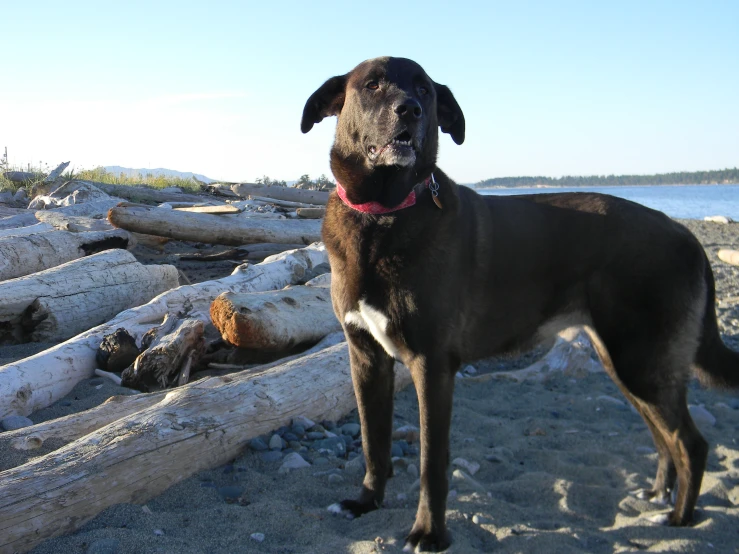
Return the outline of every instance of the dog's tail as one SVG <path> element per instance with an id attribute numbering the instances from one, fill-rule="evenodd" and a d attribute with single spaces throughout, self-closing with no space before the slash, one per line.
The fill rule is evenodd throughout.
<path id="1" fill-rule="evenodd" d="M 739 388 L 739 353 L 730 349 L 723 343 L 719 332 L 715 309 L 715 284 L 709 260 L 705 256 L 706 304 L 703 319 L 702 334 L 695 358 L 699 378 L 704 384 L 716 387 L 727 388 Z"/>

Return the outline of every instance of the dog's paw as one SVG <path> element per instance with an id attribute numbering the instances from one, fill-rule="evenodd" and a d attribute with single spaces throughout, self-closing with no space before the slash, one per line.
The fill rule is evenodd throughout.
<path id="1" fill-rule="evenodd" d="M 417 530 L 414 528 L 406 539 L 405 545 L 402 551 L 409 553 L 432 552 L 439 552 L 447 549 L 451 543 L 450 537 L 446 529 L 442 533 L 430 532 L 426 532 L 423 530 Z"/>
<path id="2" fill-rule="evenodd" d="M 681 527 L 686 526 L 691 526 L 700 521 L 701 513 L 699 510 L 694 510 L 692 516 L 680 518 L 674 510 L 673 511 L 655 514 L 650 516 L 645 516 L 642 518 L 655 524 L 665 526 Z"/>
<path id="3" fill-rule="evenodd" d="M 344 500 L 339 503 L 332 504 L 326 509 L 331 513 L 338 516 L 342 516 L 348 519 L 354 519 L 364 514 L 379 508 L 379 506 L 375 503 L 364 503 L 353 500 Z"/>
<path id="4" fill-rule="evenodd" d="M 675 495 L 664 491 L 656 491 L 649 489 L 639 489 L 630 493 L 633 496 L 639 499 L 648 501 L 651 503 L 662 506 L 674 505 Z"/>

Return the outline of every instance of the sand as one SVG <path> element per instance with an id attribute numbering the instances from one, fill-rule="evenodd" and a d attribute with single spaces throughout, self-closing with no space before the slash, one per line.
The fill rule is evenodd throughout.
<path id="1" fill-rule="evenodd" d="M 703 420 L 697 423 L 711 447 L 694 527 L 670 528 L 652 524 L 645 518 L 666 509 L 632 497 L 628 492 L 652 485 L 657 458 L 646 424 L 625 402 L 610 379 L 602 372 L 578 378 L 558 374 L 544 383 L 462 379 L 457 380 L 452 429 L 451 456 L 481 465 L 471 481 L 452 478 L 447 517 L 454 542 L 448 552 L 463 553 L 489 552 L 511 553 L 702 552 L 739 553 L 739 400 L 736 394 L 704 389 L 691 383 L 689 404 L 701 406 L 716 418 L 715 425 Z M 265 462 L 261 453 L 248 449 L 232 463 L 189 477 L 143 506 L 128 504 L 110 507 L 73 534 L 45 541 L 32 552 L 205 553 L 257 552 L 272 553 L 340 553 L 399 552 L 414 518 L 418 492 L 412 466 L 418 466 L 418 457 L 410 454 L 398 462 L 383 508 L 352 521 L 330 515 L 325 507 L 338 500 L 356 495 L 363 475 L 345 468 L 346 460 L 323 458 L 309 451 L 313 467 L 280 474 L 280 462 Z M 726 342 L 739 351 L 739 269 L 716 260 L 718 248 L 739 248 L 739 224 L 724 225 L 684 220 L 708 250 L 716 276 L 721 328 Z M 91 407 L 125 390 L 101 379 L 81 382 L 67 398 L 30 417 L 37 422 Z M 417 425 L 418 411 L 413 387 L 396 394 L 395 426 Z M 541 350 L 523 357 L 491 360 L 474 365 L 482 372 L 526 366 Z M 198 278 L 231 270 L 228 266 L 189 270 Z M 0 452 L 2 467 L 24 461 Z M 344 421 L 356 421 L 356 411 Z M 13 358 L 4 350 L 1 357 Z"/>

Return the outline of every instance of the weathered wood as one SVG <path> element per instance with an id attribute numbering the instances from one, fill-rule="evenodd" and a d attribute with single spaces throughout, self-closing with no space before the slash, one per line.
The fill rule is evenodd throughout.
<path id="1" fill-rule="evenodd" d="M 158 204 L 168 202 L 203 202 L 206 198 L 193 194 L 178 192 L 170 192 L 151 188 L 144 186 L 118 185 L 93 182 L 91 183 L 110 195 L 128 199 L 136 202 L 151 203 Z"/>
<path id="2" fill-rule="evenodd" d="M 176 239 L 208 243 L 239 246 L 251 243 L 298 243 L 307 244 L 320 240 L 320 222 L 309 220 L 263 220 L 255 221 L 237 216 L 215 216 L 207 214 L 190 213 L 172 210 L 162 210 L 155 208 L 118 206 L 109 210 L 108 219 L 114 226 L 136 232 L 163 236 Z"/>
<path id="3" fill-rule="evenodd" d="M 95 354 L 103 336 L 122 326 L 138 340 L 154 325 L 160 324 L 168 313 L 183 311 L 186 303 L 191 309 L 188 315 L 209 322 L 209 309 L 213 300 L 224 291 L 239 292 L 260 291 L 278 289 L 302 280 L 313 267 L 328 262 L 324 246 L 317 244 L 302 249 L 280 254 L 261 264 L 238 267 L 231 276 L 222 279 L 184 286 L 165 292 L 144 305 L 124 311 L 107 323 L 96 327 L 52 348 L 25 359 L 0 367 L 0 418 L 10 415 L 27 415 L 51 404 L 64 396 L 80 381 L 93 375 L 96 364 Z M 50 382 L 49 375 L 54 375 L 54 384 Z"/>
<path id="4" fill-rule="evenodd" d="M 289 208 L 311 208 L 316 207 L 316 205 L 304 202 L 289 201 L 269 198 L 260 196 L 251 195 L 250 199 L 256 202 L 261 202 L 267 204 L 271 204 L 277 206 Z"/>
<path id="5" fill-rule="evenodd" d="M 69 166 L 70 162 L 69 161 L 59 164 L 44 180 L 45 183 L 52 183 L 56 182 L 66 168 Z"/>
<path id="6" fill-rule="evenodd" d="M 113 248 L 127 248 L 133 245 L 130 234 L 124 230 L 116 229 L 111 231 L 74 233 L 63 231 L 53 231 L 30 235 L 0 238 L 0 280 L 12 279 L 48 269 L 102 250 Z"/>
<path id="7" fill-rule="evenodd" d="M 273 351 L 287 350 L 303 342 L 314 342 L 332 332 L 340 330 L 341 326 L 333 312 L 331 302 L 330 289 L 323 287 L 294 286 L 283 290 L 259 293 L 242 294 L 224 293 L 214 300 L 210 312 L 213 323 L 225 341 L 237 347 Z"/>
<path id="8" fill-rule="evenodd" d="M 56 208 L 103 200 L 110 198 L 108 194 L 89 182 L 83 181 L 74 180 L 66 182 L 47 194 L 37 194 L 29 204 L 27 208 L 39 210 Z"/>
<path id="9" fill-rule="evenodd" d="M 725 249 L 720 249 L 717 255 L 719 259 L 728 264 L 739 266 L 739 251 L 735 250 Z"/>
<path id="10" fill-rule="evenodd" d="M 11 229 L 23 227 L 37 224 L 38 220 L 34 215 L 34 211 L 25 210 L 14 215 L 9 215 L 0 219 L 0 229 Z"/>
<path id="11" fill-rule="evenodd" d="M 105 335 L 96 353 L 96 361 L 100 368 L 112 372 L 121 372 L 129 366 L 134 363 L 140 352 L 134 337 L 127 332 L 124 328 L 118 328 L 112 333 Z"/>
<path id="12" fill-rule="evenodd" d="M 48 223 L 41 222 L 35 224 L 22 227 L 4 229 L 0 229 L 0 238 L 24 236 L 29 235 L 43 233 L 56 230 L 56 228 Z"/>
<path id="13" fill-rule="evenodd" d="M 207 262 L 229 260 L 243 260 L 262 259 L 268 256 L 280 253 L 285 251 L 303 247 L 302 245 L 292 244 L 281 244 L 255 243 L 255 244 L 214 253 L 204 253 L 200 252 L 178 255 L 179 259 L 185 261 L 200 261 Z"/>
<path id="14" fill-rule="evenodd" d="M 96 218 L 92 217 L 68 215 L 58 210 L 40 210 L 35 212 L 35 217 L 40 221 L 51 226 L 55 229 L 73 232 L 99 231 L 110 230 L 114 228 L 107 220 L 107 218 Z"/>
<path id="15" fill-rule="evenodd" d="M 325 215 L 325 208 L 312 208 L 299 208 L 296 210 L 298 218 L 311 219 L 322 219 Z"/>
<path id="16" fill-rule="evenodd" d="M 159 338 L 146 350 L 139 355 L 132 366 L 123 371 L 121 377 L 123 386 L 133 388 L 147 392 L 167 388 L 177 384 L 179 378 L 184 370 L 189 376 L 190 366 L 194 358 L 200 357 L 204 346 L 204 326 L 203 321 L 196 319 L 183 319 L 177 323 L 171 332 Z"/>
<path id="17" fill-rule="evenodd" d="M 178 207 L 173 207 L 174 210 L 196 213 L 215 214 L 231 214 L 240 213 L 242 210 L 235 206 L 228 204 L 222 204 L 224 205 L 212 206 L 200 206 Z"/>
<path id="18" fill-rule="evenodd" d="M 236 456 L 252 438 L 272 430 L 301 415 L 313 419 L 338 419 L 356 405 L 351 381 L 347 346 L 343 344 L 260 373 L 209 378 L 172 390 L 160 403 L 118 420 L 52 453 L 0 474 L 0 552 L 25 551 L 47 538 L 71 532 L 104 509 L 117 503 L 144 502 L 198 471 L 224 463 Z M 410 383 L 409 371 L 396 364 L 396 389 Z"/>
<path id="19" fill-rule="evenodd" d="M 43 178 L 42 174 L 32 172 L 16 171 L 7 171 L 2 174 L 6 179 L 16 184 L 24 184 L 32 182 Z"/>
<path id="20" fill-rule="evenodd" d="M 295 202 L 301 202 L 318 205 L 326 205 L 329 196 L 329 192 L 299 189 L 292 187 L 286 187 L 249 183 L 232 184 L 231 190 L 241 197 L 245 198 L 251 196 L 260 196 L 273 199 L 290 201 Z"/>
<path id="21" fill-rule="evenodd" d="M 57 342 L 71 337 L 111 318 L 123 310 L 146 303 L 157 294 L 178 286 L 177 270 L 174 266 L 162 265 L 143 266 L 128 250 L 113 249 L 79 259 L 27 276 L 0 282 L 0 343 L 35 342 Z"/>

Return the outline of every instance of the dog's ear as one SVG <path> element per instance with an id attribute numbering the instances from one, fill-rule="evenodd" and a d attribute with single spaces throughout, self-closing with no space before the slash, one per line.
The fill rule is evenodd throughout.
<path id="1" fill-rule="evenodd" d="M 456 144 L 460 145 L 464 142 L 465 136 L 465 119 L 462 111 L 455 99 L 451 91 L 447 86 L 434 83 L 437 97 L 437 119 L 442 132 L 449 133 Z"/>
<path id="2" fill-rule="evenodd" d="M 329 79 L 318 89 L 312 94 L 306 103 L 303 112 L 301 123 L 301 131 L 305 133 L 309 132 L 312 128 L 314 124 L 321 122 L 325 117 L 339 115 L 344 103 L 347 75 L 333 77 Z"/>

